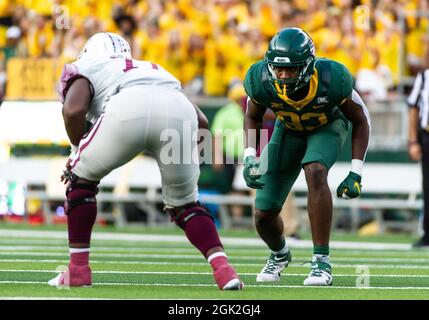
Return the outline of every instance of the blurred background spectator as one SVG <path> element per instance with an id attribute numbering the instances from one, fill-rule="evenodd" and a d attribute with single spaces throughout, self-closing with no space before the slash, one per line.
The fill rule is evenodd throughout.
<path id="1" fill-rule="evenodd" d="M 234 191 L 232 188 L 235 175 L 236 169 L 242 157 L 244 141 L 243 130 L 244 114 L 246 102 L 246 95 L 242 83 L 239 81 L 232 84 L 228 92 L 229 103 L 220 108 L 215 114 L 211 128 L 213 138 L 213 146 L 214 154 L 212 167 L 217 174 L 223 177 L 223 181 L 228 188 L 224 190 L 225 193 L 234 194 L 242 194 L 242 191 Z M 230 209 L 232 216 L 232 223 L 236 225 L 242 220 L 244 207 L 240 205 L 233 205 Z"/>

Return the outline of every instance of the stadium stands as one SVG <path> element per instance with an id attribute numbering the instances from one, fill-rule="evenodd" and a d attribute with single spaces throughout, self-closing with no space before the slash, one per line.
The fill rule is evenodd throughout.
<path id="1" fill-rule="evenodd" d="M 218 0 L 114 1 L 70 0 L 49 2 L 41 0 L 28 1 L 6 1 L 0 8 L 0 59 L 4 62 L 0 68 L 0 72 L 5 72 L 10 61 L 13 66 L 7 71 L 9 79 L 16 79 L 14 70 L 21 70 L 20 74 L 26 81 L 9 81 L 7 95 L 16 100 L 23 93 L 28 97 L 40 97 L 40 93 L 46 97 L 55 98 L 55 76 L 63 63 L 75 59 L 83 44 L 92 34 L 102 31 L 118 32 L 131 43 L 134 57 L 159 63 L 181 80 L 185 87 L 193 93 L 219 97 L 225 94 L 229 84 L 237 78 L 243 79 L 246 71 L 251 64 L 262 58 L 269 38 L 282 27 L 293 26 L 301 27 L 311 35 L 318 50 L 317 55 L 337 60 L 345 64 L 363 85 L 362 90 L 366 90 L 369 97 L 377 99 L 388 99 L 393 87 L 404 82 L 407 76 L 414 76 L 416 71 L 425 63 L 425 54 L 429 42 L 425 31 L 429 21 L 427 1 L 405 0 L 312 1 L 296 0 L 289 1 L 275 0 L 266 1 Z M 47 58 L 46 63 L 30 62 L 13 62 L 13 58 Z M 43 83 L 36 75 L 45 74 Z M 368 87 L 369 83 L 378 85 Z M 6 77 L 0 77 L 2 83 Z"/>

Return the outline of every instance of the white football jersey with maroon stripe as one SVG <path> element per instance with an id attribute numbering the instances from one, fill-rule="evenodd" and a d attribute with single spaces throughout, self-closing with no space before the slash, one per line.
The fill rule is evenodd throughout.
<path id="1" fill-rule="evenodd" d="M 181 83 L 172 75 L 160 66 L 151 62 L 119 58 L 102 60 L 97 59 L 80 59 L 64 67 L 61 79 L 61 93 L 63 100 L 72 80 L 81 77 L 88 79 L 91 84 L 93 94 L 89 110 L 87 114 L 87 120 L 93 124 L 103 111 L 107 102 L 111 96 L 117 94 L 121 89 L 136 85 L 148 85 L 181 90 Z"/>

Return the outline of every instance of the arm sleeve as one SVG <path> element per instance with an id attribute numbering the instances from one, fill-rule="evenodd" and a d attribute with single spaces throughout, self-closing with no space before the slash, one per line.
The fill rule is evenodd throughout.
<path id="1" fill-rule="evenodd" d="M 419 73 L 416 78 L 414 82 L 413 88 L 410 94 L 407 99 L 407 103 L 409 107 L 417 107 L 417 105 L 419 98 L 423 80 L 422 73 Z"/>

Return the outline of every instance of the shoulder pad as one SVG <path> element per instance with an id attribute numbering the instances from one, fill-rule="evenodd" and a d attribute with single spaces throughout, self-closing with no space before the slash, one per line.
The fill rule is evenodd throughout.
<path id="1" fill-rule="evenodd" d="M 250 67 L 246 75 L 244 82 L 244 88 L 246 93 L 252 100 L 261 105 L 264 105 L 264 101 L 271 100 L 269 88 L 270 86 L 268 75 L 268 71 L 265 66 L 265 61 L 259 61 Z"/>
<path id="2" fill-rule="evenodd" d="M 62 102 L 64 102 L 65 96 L 73 80 L 79 77 L 79 72 L 77 67 L 73 64 L 66 64 L 63 69 L 61 74 L 59 86 L 59 92 L 61 99 Z"/>
<path id="3" fill-rule="evenodd" d="M 338 104 L 346 98 L 350 96 L 352 92 L 354 84 L 353 77 L 346 67 L 342 64 L 333 60 L 323 58 L 317 60 L 316 66 L 319 72 L 319 77 L 322 87 L 322 93 L 330 96 Z"/>

